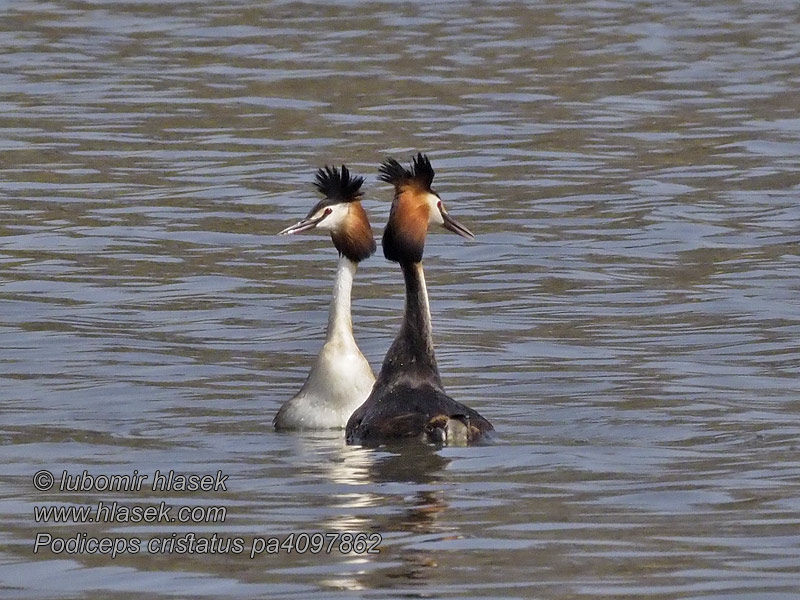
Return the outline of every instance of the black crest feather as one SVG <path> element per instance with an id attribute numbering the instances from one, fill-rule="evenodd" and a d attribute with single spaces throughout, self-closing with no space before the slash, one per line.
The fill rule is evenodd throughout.
<path id="1" fill-rule="evenodd" d="M 392 158 L 387 158 L 379 168 L 379 179 L 397 186 L 414 182 L 430 190 L 435 173 L 427 156 L 419 152 L 416 157 L 412 159 L 410 169 L 405 168 L 396 160 Z"/>
<path id="2" fill-rule="evenodd" d="M 338 202 L 350 202 L 360 200 L 362 195 L 361 187 L 364 182 L 364 178 L 360 176 L 353 176 L 345 165 L 342 165 L 341 171 L 335 167 L 326 166 L 317 170 L 316 176 L 315 187 L 328 199 Z"/>

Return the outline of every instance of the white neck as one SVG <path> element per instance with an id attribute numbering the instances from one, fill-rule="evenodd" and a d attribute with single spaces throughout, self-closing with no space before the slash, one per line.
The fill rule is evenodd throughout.
<path id="1" fill-rule="evenodd" d="M 275 419 L 275 425 L 280 429 L 307 429 L 344 428 L 352 412 L 365 401 L 371 390 L 375 380 L 371 367 L 359 349 L 353 336 L 351 313 L 351 288 L 358 264 L 342 256 L 339 260 L 330 309 L 326 339 L 302 388 L 296 395 L 282 406 Z"/>
<path id="2" fill-rule="evenodd" d="M 420 261 L 415 268 L 418 272 L 419 276 L 421 292 L 425 308 L 426 316 L 429 330 L 432 330 L 432 320 L 431 316 L 429 298 L 422 264 Z"/>
<path id="3" fill-rule="evenodd" d="M 345 256 L 341 256 L 338 263 L 337 272 L 334 284 L 333 296 L 330 306 L 327 333 L 327 341 L 344 336 L 352 338 L 351 293 L 353 281 L 358 265 Z"/>

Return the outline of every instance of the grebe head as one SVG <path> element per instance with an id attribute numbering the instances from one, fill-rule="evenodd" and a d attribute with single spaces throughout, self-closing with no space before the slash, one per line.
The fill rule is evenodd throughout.
<path id="1" fill-rule="evenodd" d="M 311 210 L 305 218 L 293 225 L 282 230 L 278 235 L 294 234 L 313 229 L 318 229 L 330 232 L 332 240 L 339 253 L 354 262 L 359 262 L 371 256 L 377 249 L 367 215 L 360 202 L 363 195 L 361 188 L 365 178 L 358 176 L 352 176 L 347 167 L 342 164 L 341 171 L 335 167 L 320 168 L 316 174 L 315 187 L 325 196 Z"/>
<path id="2" fill-rule="evenodd" d="M 440 196 L 431 187 L 435 173 L 427 156 L 419 152 L 408 170 L 393 158 L 386 159 L 379 169 L 381 180 L 393 184 L 395 188 L 395 194 L 388 222 L 383 235 L 382 244 L 386 258 L 396 262 L 418 262 L 422 260 L 426 235 L 430 224 L 435 224 L 467 238 L 473 239 L 474 235 L 464 226 L 451 217 L 447 211 Z"/>

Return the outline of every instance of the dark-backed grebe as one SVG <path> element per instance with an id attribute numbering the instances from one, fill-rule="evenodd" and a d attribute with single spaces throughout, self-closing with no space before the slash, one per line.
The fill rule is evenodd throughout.
<path id="1" fill-rule="evenodd" d="M 405 280 L 406 295 L 403 323 L 384 360 L 380 373 L 368 398 L 350 417 L 346 430 L 347 442 L 372 445 L 398 438 L 416 438 L 431 443 L 461 445 L 477 441 L 494 428 L 487 420 L 474 410 L 454 400 L 444 392 L 434 353 L 430 312 L 422 264 L 424 244 L 429 224 L 437 224 L 464 237 L 473 238 L 473 234 L 448 214 L 438 194 L 431 189 L 434 172 L 427 157 L 419 153 L 408 170 L 393 159 L 387 159 L 380 168 L 380 179 L 394 185 L 395 193 L 388 222 L 383 235 L 382 244 L 385 257 L 400 264 Z"/>
<path id="2" fill-rule="evenodd" d="M 372 369 L 353 338 L 351 311 L 351 290 L 358 263 L 374 253 L 376 246 L 368 218 L 361 204 L 363 177 L 353 177 L 344 165 L 340 170 L 327 167 L 317 171 L 315 186 L 326 197 L 317 203 L 303 220 L 281 231 L 279 235 L 295 234 L 316 228 L 330 232 L 333 243 L 340 255 L 329 314 L 326 339 L 301 390 L 292 398 L 282 405 L 272 422 L 276 429 L 309 429 L 344 428 L 351 413 L 367 398 L 375 380 Z"/>

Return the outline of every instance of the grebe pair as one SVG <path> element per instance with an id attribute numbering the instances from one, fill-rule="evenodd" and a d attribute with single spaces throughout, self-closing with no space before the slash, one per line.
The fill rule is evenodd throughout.
<path id="1" fill-rule="evenodd" d="M 372 445 L 400 438 L 416 438 L 431 443 L 460 445 L 477 441 L 494 427 L 476 411 L 452 399 L 444 392 L 434 353 L 429 301 L 421 262 L 429 224 L 436 224 L 467 238 L 474 238 L 473 234 L 448 214 L 440 197 L 431 187 L 435 173 L 427 157 L 419 153 L 408 170 L 393 159 L 388 159 L 380 166 L 380 180 L 393 184 L 395 194 L 382 242 L 385 258 L 400 264 L 405 280 L 406 294 L 403 324 L 385 358 L 377 379 L 366 388 L 363 382 L 375 378 L 353 339 L 350 315 L 350 291 L 357 262 L 371 255 L 375 246 L 366 216 L 360 204 L 362 177 L 351 178 L 346 168 L 318 170 L 317 187 L 326 197 L 300 222 L 284 230 L 280 234 L 296 233 L 317 227 L 330 230 L 333 241 L 341 255 L 328 329 L 328 338 L 304 386 L 297 395 L 282 406 L 274 422 L 275 428 L 330 428 L 346 426 L 347 443 Z M 347 348 L 345 352 L 329 346 L 334 328 L 339 342 Z M 342 321 L 345 327 L 337 328 L 332 325 L 336 312 L 348 314 Z M 344 260 L 349 265 L 347 277 L 342 275 Z M 353 385 L 355 370 L 359 373 L 359 385 Z M 349 239 L 349 244 L 336 243 L 343 238 Z M 351 246 L 361 251 L 352 255 Z"/>

